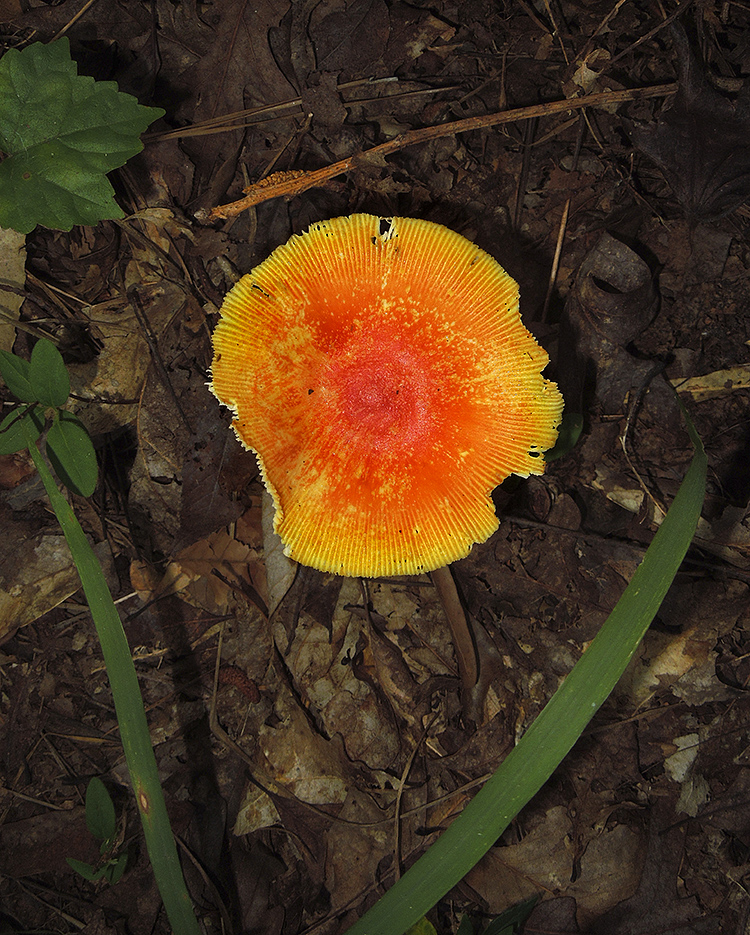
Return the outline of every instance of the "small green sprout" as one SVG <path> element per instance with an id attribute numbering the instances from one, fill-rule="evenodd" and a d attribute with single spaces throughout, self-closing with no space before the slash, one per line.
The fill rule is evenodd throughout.
<path id="1" fill-rule="evenodd" d="M 69 376 L 61 355 L 52 342 L 41 338 L 34 347 L 30 362 L 6 351 L 0 351 L 0 373 L 12 393 L 20 400 L 20 404 L 0 422 L 0 454 L 11 454 L 29 447 L 29 429 L 36 442 L 45 430 L 46 419 L 50 420 L 45 439 L 46 453 L 60 481 L 70 490 L 82 496 L 90 496 L 94 491 L 97 481 L 97 462 L 94 447 L 86 429 L 76 416 L 61 408 L 67 403 L 70 393 Z"/>
<path id="2" fill-rule="evenodd" d="M 537 894 L 503 911 L 484 928 L 476 932 L 469 916 L 465 915 L 461 920 L 456 935 L 516 935 L 520 930 L 521 925 L 527 920 L 540 898 Z"/>
<path id="3" fill-rule="evenodd" d="M 110 885 L 118 882 L 126 868 L 128 857 L 127 851 L 121 850 L 124 836 L 124 821 L 118 826 L 114 805 L 107 789 L 100 779 L 93 777 L 87 786 L 85 812 L 88 830 L 100 843 L 100 859 L 95 866 L 73 858 L 66 858 L 70 867 L 90 882 L 104 878 Z"/>

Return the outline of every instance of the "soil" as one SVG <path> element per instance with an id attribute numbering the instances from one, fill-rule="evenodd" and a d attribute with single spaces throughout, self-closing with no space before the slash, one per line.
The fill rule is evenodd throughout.
<path id="1" fill-rule="evenodd" d="M 3 50 L 66 34 L 80 70 L 167 112 L 144 136 L 145 149 L 111 177 L 125 218 L 64 232 L 38 228 L 27 237 L 19 328 L 3 323 L 2 346 L 25 357 L 39 333 L 55 340 L 71 370 L 74 408 L 94 438 L 102 470 L 95 497 L 71 499 L 104 564 L 136 660 L 164 787 L 190 889 L 206 930 L 288 935 L 344 932 L 445 827 L 533 721 L 608 616 L 637 567 L 694 454 L 670 386 L 677 388 L 709 454 L 709 486 L 697 537 L 631 666 L 570 755 L 479 864 L 429 915 L 439 933 L 455 932 L 468 914 L 476 931 L 509 907 L 539 895 L 521 930 L 527 933 L 745 933 L 750 923 L 750 764 L 746 707 L 750 717 L 750 348 L 750 237 L 747 84 L 750 73 L 750 8 L 726 2 L 402 0 L 72 2 L 0 1 Z M 480 649 L 480 692 L 468 707 L 445 614 L 429 577 L 358 582 L 296 566 L 281 555 L 263 522 L 264 492 L 255 459 L 236 442 L 226 410 L 208 392 L 212 333 L 223 297 L 239 277 L 312 222 L 357 212 L 422 218 L 446 225 L 485 248 L 520 283 L 523 320 L 549 352 L 576 433 L 541 476 L 506 481 L 495 493 L 500 529 L 452 569 Z M 0 921 L 8 932 L 168 933 L 144 849 L 98 643 L 74 569 L 32 466 L 21 455 L 0 458 Z M 92 776 L 103 779 L 115 802 L 128 868 L 115 886 L 77 877 L 65 858 L 97 863 L 98 849 L 86 826 L 83 797 Z M 210 214 L 274 172 L 284 195 L 252 189 L 255 203 L 229 218 Z M 352 157 L 350 167 L 315 186 L 308 174 Z M 607 91 L 628 92 L 601 106 L 580 107 L 574 99 Z M 538 109 L 507 122 L 497 116 L 517 107 Z M 416 143 L 407 134 L 439 127 Z M 537 108 L 570 99 L 569 109 Z"/>

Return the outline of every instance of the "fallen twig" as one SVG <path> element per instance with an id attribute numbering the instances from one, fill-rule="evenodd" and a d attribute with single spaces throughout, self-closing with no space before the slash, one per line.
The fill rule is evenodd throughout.
<path id="1" fill-rule="evenodd" d="M 407 147 L 452 135 L 524 120 L 592 107 L 603 107 L 634 100 L 669 96 L 677 91 L 677 83 L 670 83 L 651 87 L 599 93 L 508 110 L 482 116 L 467 118 L 435 126 L 417 129 L 398 135 L 386 142 L 322 168 L 310 171 L 277 172 L 245 189 L 244 197 L 237 201 L 208 210 L 202 209 L 195 214 L 198 221 L 211 221 L 235 217 L 245 210 L 277 197 L 289 198 L 302 193 L 375 158 L 380 158 Z"/>

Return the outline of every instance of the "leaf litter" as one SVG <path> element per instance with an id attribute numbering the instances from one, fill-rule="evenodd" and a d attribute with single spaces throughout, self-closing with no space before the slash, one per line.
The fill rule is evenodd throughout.
<path id="1" fill-rule="evenodd" d="M 722 159 L 675 163 L 689 128 L 714 153 L 706 114 L 722 118 L 722 141 L 744 132 L 741 86 L 747 71 L 747 11 L 704 3 L 686 17 L 692 52 L 652 9 L 601 2 L 560 6 L 564 20 L 553 24 L 547 7 L 422 6 L 370 1 L 337 6 L 227 1 L 219 7 L 157 2 L 152 9 L 95 4 L 68 31 L 80 64 L 166 112 L 170 124 L 152 128 L 144 152 L 115 177 L 126 219 L 64 234 L 37 229 L 29 238 L 22 325 L 57 337 L 73 372 L 74 409 L 95 434 L 105 472 L 92 507 L 76 502 L 105 556 L 138 665 L 175 828 L 199 867 L 189 883 L 209 918 L 236 930 L 341 932 L 431 843 L 523 733 L 588 644 L 629 580 L 690 457 L 689 446 L 651 373 L 656 363 L 684 394 L 708 448 L 714 478 L 699 539 L 622 683 L 552 780 L 434 915 L 440 932 L 454 931 L 466 910 L 486 920 L 529 895 L 542 894 L 527 930 L 635 932 L 653 924 L 683 932 L 735 931 L 746 910 L 748 827 L 745 812 L 748 542 L 747 399 L 747 305 L 750 262 L 741 164 L 726 197 Z M 453 570 L 480 650 L 480 681 L 467 718 L 452 638 L 431 581 L 422 578 L 358 583 L 294 567 L 274 541 L 255 460 L 240 449 L 206 386 L 216 308 L 235 280 L 308 222 L 356 211 L 426 217 L 452 227 L 485 247 L 520 281 L 524 316 L 564 372 L 561 327 L 578 295 L 579 270 L 606 234 L 637 250 L 660 302 L 644 320 L 633 320 L 622 284 L 598 282 L 613 329 L 586 333 L 576 346 L 607 379 L 582 388 L 582 441 L 542 477 L 496 491 L 501 529 Z M 114 889 L 92 888 L 71 877 L 63 857 L 92 860 L 83 829 L 83 793 L 91 774 L 110 782 L 118 809 L 129 809 L 112 708 L 86 613 L 73 581 L 57 585 L 45 552 L 58 536 L 30 476 L 1 495 L 6 547 L 3 588 L 16 593 L 0 645 L 0 748 L 3 752 L 0 901 L 25 928 L 56 925 L 50 887 L 80 925 L 110 932 L 125 919 L 131 932 L 167 931 L 142 853 Z M 541 117 L 534 133 L 519 120 L 392 150 L 298 196 L 267 201 L 214 228 L 195 222 L 195 211 L 242 198 L 242 188 L 272 172 L 317 170 L 423 127 L 563 98 L 582 85 L 594 94 L 679 80 L 675 97 Z M 49 38 L 78 12 L 67 2 L 18 14 L 14 23 Z M 673 190 L 627 140 L 625 118 L 641 127 Z M 550 313 L 541 315 L 561 217 L 571 200 Z M 205 134 L 206 125 L 229 114 L 229 132 Z M 28 331 L 19 331 L 14 349 L 29 350 Z"/>

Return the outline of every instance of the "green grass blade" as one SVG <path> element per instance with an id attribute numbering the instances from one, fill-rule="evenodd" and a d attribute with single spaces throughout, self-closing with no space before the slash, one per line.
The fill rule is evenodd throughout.
<path id="1" fill-rule="evenodd" d="M 99 562 L 70 506 L 57 487 L 52 475 L 35 443 L 33 429 L 29 427 L 29 450 L 71 551 L 98 634 L 111 687 L 124 751 L 143 825 L 147 848 L 158 887 L 172 928 L 178 935 L 200 935 L 200 931 L 184 881 L 160 783 L 138 681 L 126 636 Z"/>
<path id="2" fill-rule="evenodd" d="M 697 525 L 705 493 L 707 462 L 702 443 L 686 414 L 688 430 L 696 450 L 689 469 L 672 504 L 634 576 L 602 628 L 554 696 L 487 783 L 437 841 L 365 915 L 349 929 L 347 935 L 401 935 L 443 897 L 478 862 L 525 804 L 534 796 L 553 773 L 617 683 L 655 615 L 689 547 Z"/>

